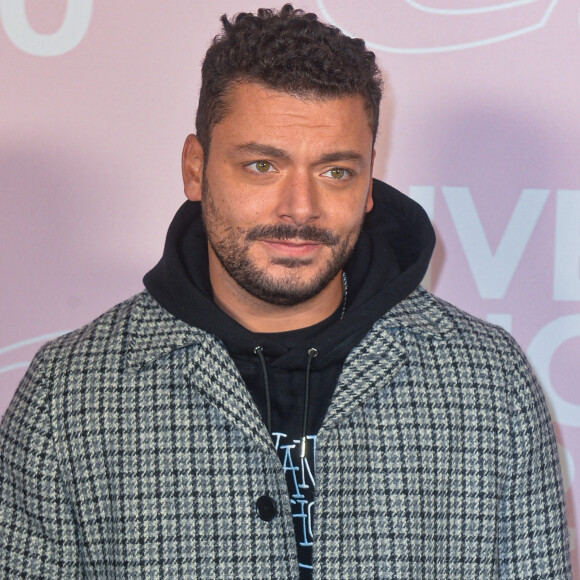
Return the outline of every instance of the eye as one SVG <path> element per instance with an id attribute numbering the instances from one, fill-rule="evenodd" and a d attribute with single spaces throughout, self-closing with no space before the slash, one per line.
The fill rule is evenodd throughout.
<path id="1" fill-rule="evenodd" d="M 351 173 L 347 169 L 340 167 L 334 167 L 322 174 L 323 176 L 327 176 L 337 180 L 343 180 L 351 176 Z"/>
<path id="2" fill-rule="evenodd" d="M 267 173 L 275 170 L 274 169 L 271 163 L 263 160 L 259 160 L 251 163 L 246 166 L 257 172 L 263 173 Z"/>

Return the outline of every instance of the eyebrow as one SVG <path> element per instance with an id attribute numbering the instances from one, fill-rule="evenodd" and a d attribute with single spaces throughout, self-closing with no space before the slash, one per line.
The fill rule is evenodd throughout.
<path id="1" fill-rule="evenodd" d="M 289 153 L 282 149 L 272 146 L 255 142 L 249 142 L 237 146 L 233 148 L 233 154 L 247 154 L 262 155 L 265 157 L 286 160 L 290 159 Z M 349 161 L 360 162 L 364 159 L 362 155 L 352 150 L 344 150 L 340 151 L 330 152 L 323 155 L 317 159 L 316 164 L 322 164 L 339 162 L 344 161 Z"/>
<path id="2" fill-rule="evenodd" d="M 243 154 L 247 153 L 266 156 L 267 157 L 286 160 L 290 158 L 289 154 L 285 151 L 279 148 L 255 142 L 249 142 L 237 146 L 233 148 L 233 154 Z"/>
<path id="3" fill-rule="evenodd" d="M 325 164 L 328 163 L 332 163 L 344 161 L 350 161 L 361 162 L 364 157 L 360 154 L 351 150 L 346 150 L 344 151 L 338 151 L 329 153 L 322 155 L 319 159 L 319 163 Z"/>

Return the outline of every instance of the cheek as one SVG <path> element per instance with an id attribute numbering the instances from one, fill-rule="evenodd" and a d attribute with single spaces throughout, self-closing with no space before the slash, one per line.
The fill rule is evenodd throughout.
<path id="1" fill-rule="evenodd" d="M 344 232 L 347 233 L 360 229 L 363 220 L 366 212 L 365 209 L 365 203 L 360 203 L 355 206 L 352 203 L 337 207 L 333 213 L 333 219 L 335 226 L 335 228 L 340 229 Z"/>
<path id="2" fill-rule="evenodd" d="M 234 180 L 222 179 L 211 179 L 209 187 L 216 206 L 224 218 L 231 222 L 239 222 L 240 227 L 245 223 L 251 223 L 258 219 L 263 219 L 264 215 L 267 214 L 271 196 L 262 191 L 258 192 L 250 191 L 245 187 Z"/>
<path id="3" fill-rule="evenodd" d="M 271 223 L 275 221 L 269 196 L 265 194 L 260 195 L 240 192 L 234 199 L 229 200 L 229 210 L 231 218 L 237 222 L 241 228 L 249 228 L 258 225 L 262 225 Z"/>
<path id="4" fill-rule="evenodd" d="M 262 225 L 269 222 L 265 213 L 257 206 L 256 201 L 249 196 L 245 196 L 237 194 L 231 195 L 232 194 L 214 199 L 221 227 L 236 231 L 239 237 L 256 225 Z"/>

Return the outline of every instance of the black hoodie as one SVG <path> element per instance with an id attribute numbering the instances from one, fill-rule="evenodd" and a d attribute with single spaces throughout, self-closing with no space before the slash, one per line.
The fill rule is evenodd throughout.
<path id="1" fill-rule="evenodd" d="M 316 435 L 322 424 L 346 356 L 379 318 L 416 288 L 425 274 L 435 242 L 434 231 L 423 209 L 411 199 L 384 183 L 374 179 L 373 186 L 374 207 L 365 218 L 361 234 L 346 270 L 346 300 L 331 317 L 311 327 L 283 333 L 252 333 L 223 312 L 214 302 L 209 278 L 207 244 L 202 222 L 200 204 L 188 201 L 179 209 L 169 229 L 162 259 L 144 278 L 145 286 L 158 303 L 175 316 L 220 338 L 234 360 L 266 423 L 270 428 L 287 479 L 295 524 L 302 578 L 309 578 L 312 555 L 311 512 L 314 499 L 314 472 Z M 268 518 L 268 506 L 262 506 L 261 517 Z M 303 437 L 309 443 L 301 450 Z"/>

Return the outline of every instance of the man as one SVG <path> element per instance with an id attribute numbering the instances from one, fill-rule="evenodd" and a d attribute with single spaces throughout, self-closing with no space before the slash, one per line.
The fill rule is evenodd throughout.
<path id="1" fill-rule="evenodd" d="M 519 349 L 505 332 L 468 316 L 419 288 L 434 245 L 434 232 L 420 207 L 392 188 L 371 178 L 382 81 L 373 55 L 358 41 L 287 5 L 278 12 L 264 10 L 227 20 L 205 57 L 195 135 L 188 136 L 182 155 L 186 201 L 170 226 L 163 258 L 145 278 L 146 290 L 81 329 L 44 347 L 34 360 L 7 413 L 2 428 L 1 576 L 5 577 L 70 578 L 407 578 L 568 578 L 570 570 L 564 502 L 554 436 L 542 393 Z"/>

